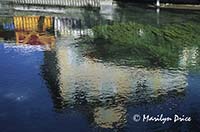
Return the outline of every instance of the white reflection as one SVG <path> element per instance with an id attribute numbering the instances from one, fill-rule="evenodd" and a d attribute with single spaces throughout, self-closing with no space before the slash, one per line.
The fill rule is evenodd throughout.
<path id="1" fill-rule="evenodd" d="M 179 64 L 182 68 L 186 68 L 190 66 L 195 66 L 197 63 L 197 58 L 199 54 L 198 49 L 198 47 L 194 47 L 190 48 L 185 47 L 182 51 L 182 55 L 181 53 L 180 58 Z"/>

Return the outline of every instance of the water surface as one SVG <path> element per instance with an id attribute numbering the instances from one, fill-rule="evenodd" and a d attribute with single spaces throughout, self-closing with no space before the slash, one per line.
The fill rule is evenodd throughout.
<path id="1" fill-rule="evenodd" d="M 140 58 L 131 55 L 127 52 L 126 57 L 121 56 L 121 54 L 103 54 L 107 52 L 100 49 L 100 54 L 96 52 L 95 46 L 89 44 L 81 43 L 79 38 L 87 35 L 93 36 L 92 28 L 101 25 L 111 25 L 114 23 L 120 23 L 133 22 L 142 24 L 146 24 L 157 27 L 173 24 L 178 24 L 188 22 L 199 23 L 199 12 L 169 11 L 162 11 L 157 15 L 155 10 L 143 7 L 125 5 L 125 6 L 115 8 L 112 17 L 107 17 L 96 10 L 75 9 L 69 14 L 57 14 L 43 13 L 42 17 L 39 13 L 27 12 L 15 12 L 15 16 L 0 17 L 0 37 L 1 41 L 0 48 L 0 71 L 1 75 L 0 80 L 0 101 L 1 105 L 0 114 L 0 128 L 2 132 L 14 132 L 18 131 L 25 132 L 41 132 L 46 131 L 53 132 L 57 131 L 62 132 L 66 131 L 73 132 L 130 132 L 134 131 L 141 132 L 147 131 L 150 132 L 167 131 L 172 132 L 176 131 L 181 132 L 194 132 L 199 130 L 200 116 L 200 97 L 199 45 L 195 43 L 183 48 L 177 52 L 177 58 L 168 58 L 176 65 L 164 66 L 158 64 L 142 63 L 150 60 L 144 56 L 142 62 Z M 136 114 L 142 115 L 147 114 L 156 116 L 162 114 L 166 117 L 171 117 L 175 114 L 188 116 L 192 118 L 191 122 L 178 123 L 168 122 L 164 124 L 160 123 L 150 122 L 146 123 L 141 121 L 135 122 L 132 117 Z M 127 54 L 130 58 L 127 61 Z M 134 60 L 134 63 L 127 63 Z M 174 50 L 169 48 L 166 50 Z"/>

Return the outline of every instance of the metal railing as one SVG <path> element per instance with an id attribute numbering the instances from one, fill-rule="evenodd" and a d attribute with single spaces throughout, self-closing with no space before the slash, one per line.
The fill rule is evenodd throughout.
<path id="1" fill-rule="evenodd" d="M 20 4 L 38 5 L 42 5 L 43 7 L 43 5 L 58 6 L 63 6 L 78 7 L 90 6 L 95 7 L 100 7 L 100 1 L 103 1 L 101 0 L 9 0 L 7 1 L 12 1 L 13 3 Z"/>

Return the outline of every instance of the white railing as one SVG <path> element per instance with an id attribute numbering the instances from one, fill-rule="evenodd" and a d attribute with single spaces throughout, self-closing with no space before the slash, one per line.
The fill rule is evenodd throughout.
<path id="1" fill-rule="evenodd" d="M 89 6 L 96 7 L 100 7 L 100 1 L 103 1 L 101 0 L 13 0 L 11 1 L 17 4 L 28 4 L 32 5 L 30 4 L 35 5 L 45 5 L 60 6 L 64 6 L 79 7 Z"/>
<path id="2" fill-rule="evenodd" d="M 57 30 L 60 34 L 61 35 L 66 36 L 64 35 L 68 36 L 66 35 L 71 35 L 76 38 L 77 38 L 82 35 L 88 35 L 92 36 L 93 34 L 92 30 L 90 29 L 82 29 L 81 26 L 81 20 L 79 19 L 80 20 L 75 19 L 61 18 L 55 17 L 54 20 L 54 29 L 57 33 Z"/>

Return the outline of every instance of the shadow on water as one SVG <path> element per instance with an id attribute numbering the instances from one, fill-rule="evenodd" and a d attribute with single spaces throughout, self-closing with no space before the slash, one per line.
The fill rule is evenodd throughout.
<path id="1" fill-rule="evenodd" d="M 198 36 L 200 35 L 199 29 L 198 18 L 199 13 L 195 12 L 188 15 L 178 12 L 161 11 L 159 16 L 160 22 L 157 24 L 157 16 L 155 10 L 138 7 L 125 6 L 115 8 L 111 18 L 106 17 L 96 10 L 73 9 L 76 13 L 71 12 L 71 15 L 55 14 L 49 14 L 41 16 L 20 15 L 18 11 L 15 16 L 0 18 L 0 35 L 1 41 L 5 47 L 5 50 L 19 47 L 24 48 L 33 48 L 40 46 L 39 51 L 43 53 L 42 65 L 39 65 L 41 78 L 45 83 L 45 88 L 47 87 L 52 101 L 54 114 L 58 116 L 57 119 L 63 123 L 70 124 L 72 120 L 81 124 L 85 124 L 83 131 L 117 131 L 121 132 L 136 131 L 150 131 L 154 132 L 165 131 L 196 131 L 199 123 L 199 106 L 198 96 L 194 93 L 200 93 L 197 89 L 199 76 L 199 47 L 200 41 Z M 192 117 L 192 122 L 180 123 L 167 122 L 164 126 L 161 122 L 134 122 L 133 118 L 134 114 L 147 114 L 156 116 L 160 114 L 171 117 L 175 114 L 190 116 Z M 74 131 L 71 128 L 62 128 L 61 131 L 68 130 Z M 48 127 L 43 124 L 40 126 Z M 42 98 L 50 98 L 46 96 Z M 77 128 L 82 128 L 78 125 Z M 37 48 L 33 52 L 37 51 Z M 52 127 L 56 128 L 56 125 Z"/>

